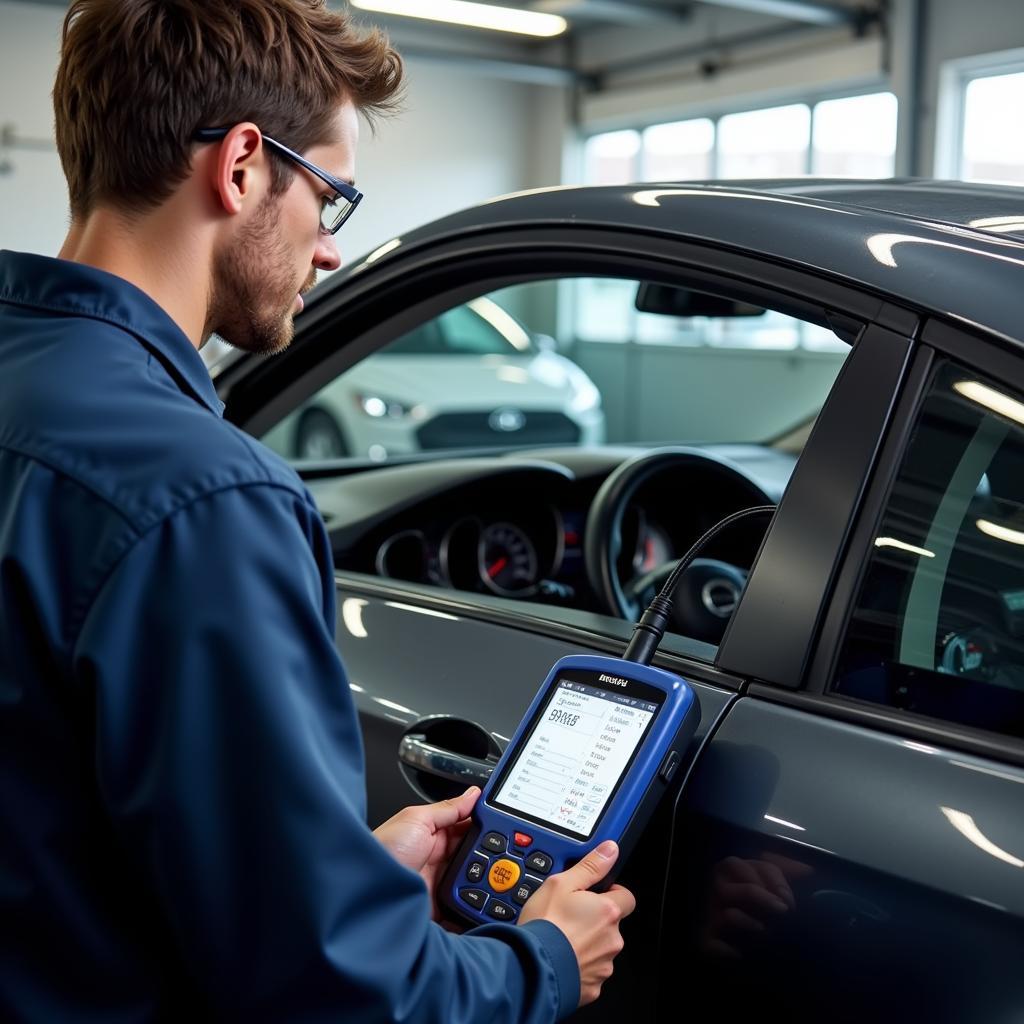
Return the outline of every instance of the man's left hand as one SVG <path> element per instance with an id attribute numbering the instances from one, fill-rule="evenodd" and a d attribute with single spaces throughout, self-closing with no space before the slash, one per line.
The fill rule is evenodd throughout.
<path id="1" fill-rule="evenodd" d="M 469 816 L 481 792 L 477 786 L 468 789 L 460 796 L 432 804 L 407 807 L 374 829 L 374 835 L 399 863 L 419 873 L 424 880 L 431 898 L 433 920 L 440 920 L 440 913 L 436 901 L 435 890 L 441 875 L 470 825 Z"/>

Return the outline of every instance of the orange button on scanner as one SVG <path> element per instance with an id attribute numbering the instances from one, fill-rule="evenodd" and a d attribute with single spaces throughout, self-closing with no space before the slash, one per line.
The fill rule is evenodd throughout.
<path id="1" fill-rule="evenodd" d="M 532 837 L 527 834 L 518 831 L 514 833 L 514 846 L 526 848 L 532 844 Z"/>
<path id="2" fill-rule="evenodd" d="M 520 867 L 514 862 L 504 858 L 496 861 L 492 864 L 488 876 L 488 880 L 491 887 L 495 892 L 503 893 L 513 888 L 519 880 L 521 873 Z"/>

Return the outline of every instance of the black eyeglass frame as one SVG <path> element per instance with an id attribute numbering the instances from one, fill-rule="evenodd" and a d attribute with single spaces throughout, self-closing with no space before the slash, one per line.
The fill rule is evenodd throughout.
<path id="1" fill-rule="evenodd" d="M 339 212 L 337 220 L 329 227 L 321 223 L 321 227 L 326 233 L 335 234 L 349 218 L 363 197 L 363 193 L 349 183 L 334 176 L 281 143 L 266 135 L 262 135 L 262 139 L 274 152 L 294 162 L 319 178 L 332 188 L 340 198 L 344 198 L 348 205 Z M 220 141 L 231 131 L 229 127 L 221 128 L 200 128 L 193 135 L 193 141 L 206 143 Z"/>

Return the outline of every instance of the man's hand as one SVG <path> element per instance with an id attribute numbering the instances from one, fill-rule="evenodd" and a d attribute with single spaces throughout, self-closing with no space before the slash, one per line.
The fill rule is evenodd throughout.
<path id="1" fill-rule="evenodd" d="M 407 807 L 374 830 L 375 836 L 399 863 L 419 873 L 424 880 L 431 898 L 433 920 L 438 921 L 441 916 L 436 902 L 435 891 L 441 875 L 456 850 L 470 824 L 469 816 L 481 792 L 476 786 L 468 788 L 461 796 L 432 804 Z"/>
<path id="2" fill-rule="evenodd" d="M 635 909 L 635 900 L 632 894 L 622 886 L 614 885 L 603 894 L 587 891 L 604 878 L 618 857 L 618 847 L 614 842 L 606 841 L 569 869 L 546 880 L 525 906 L 519 918 L 521 924 L 533 919 L 546 919 L 559 927 L 573 947 L 580 969 L 580 1006 L 593 1002 L 599 995 L 602 984 L 613 973 L 612 961 L 624 946 L 618 924 Z"/>

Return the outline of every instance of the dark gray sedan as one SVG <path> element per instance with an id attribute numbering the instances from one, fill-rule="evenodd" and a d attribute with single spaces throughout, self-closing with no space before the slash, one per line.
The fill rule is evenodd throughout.
<path id="1" fill-rule="evenodd" d="M 671 630 L 654 662 L 691 680 L 703 710 L 699 734 L 622 878 L 639 898 L 613 978 L 585 1019 L 689 1020 L 699 987 L 716 1020 L 748 1021 L 765 1011 L 791 1021 L 1024 1021 L 1024 711 L 1024 191 L 947 183 L 806 181 L 550 189 L 490 202 L 388 243 L 314 292 L 289 351 L 275 359 L 227 358 L 214 371 L 230 419 L 272 444 L 357 362 L 374 387 L 351 392 L 368 441 L 343 460 L 297 463 L 328 522 L 337 570 L 338 642 L 364 729 L 372 825 L 415 799 L 437 799 L 487 777 L 550 665 L 565 653 L 621 653 L 641 607 L 693 541 L 722 518 L 746 506 L 777 504 L 774 516 L 746 519 L 714 540 L 683 577 Z M 482 360 L 526 398 L 501 405 L 454 389 L 441 407 L 416 398 L 417 358 L 432 376 Z M 603 421 L 607 443 L 581 445 L 580 421 Z M 389 452 L 389 436 L 416 437 L 414 454 Z M 420 353 L 444 318 L 444 346 Z M 563 404 L 545 406 L 545 373 Z"/>

